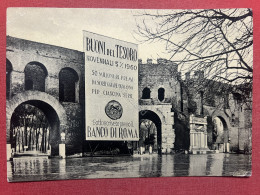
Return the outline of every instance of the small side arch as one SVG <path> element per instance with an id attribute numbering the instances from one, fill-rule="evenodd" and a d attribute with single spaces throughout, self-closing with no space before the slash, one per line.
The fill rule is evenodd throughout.
<path id="1" fill-rule="evenodd" d="M 48 72 L 45 66 L 38 62 L 34 61 L 29 63 L 25 66 L 24 72 L 25 76 L 25 90 L 35 90 L 45 92 L 45 82 L 47 75 L 48 77 Z"/>
<path id="2" fill-rule="evenodd" d="M 7 59 L 6 60 L 6 99 L 10 99 L 11 95 L 11 82 L 12 84 L 11 80 L 11 76 L 13 69 L 12 63 Z"/>
<path id="3" fill-rule="evenodd" d="M 79 77 L 77 72 L 73 69 L 69 67 L 64 67 L 66 68 L 62 68 L 59 73 L 59 100 L 65 102 L 79 102 Z"/>
<path id="4" fill-rule="evenodd" d="M 161 87 L 161 88 L 158 89 L 158 100 L 162 102 L 165 98 L 165 89 Z"/>
<path id="5" fill-rule="evenodd" d="M 151 98 L 151 94 L 150 96 L 151 92 L 150 88 L 146 87 L 145 87 L 142 92 L 142 99 L 150 99 Z"/>

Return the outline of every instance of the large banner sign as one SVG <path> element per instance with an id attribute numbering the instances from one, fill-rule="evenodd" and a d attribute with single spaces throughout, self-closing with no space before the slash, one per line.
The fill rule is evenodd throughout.
<path id="1" fill-rule="evenodd" d="M 85 72 L 85 106 L 86 128 L 86 140 L 114 140 L 123 141 L 130 140 L 134 141 L 139 140 L 139 133 L 138 129 L 139 124 L 138 117 L 138 68 L 137 45 L 132 43 L 126 42 L 89 32 L 85 31 L 84 32 Z"/>

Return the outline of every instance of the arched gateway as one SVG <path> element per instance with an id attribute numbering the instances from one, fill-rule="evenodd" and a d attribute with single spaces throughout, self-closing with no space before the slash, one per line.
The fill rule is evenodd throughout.
<path id="1" fill-rule="evenodd" d="M 214 125 L 214 136 L 213 143 L 216 144 L 217 149 L 221 152 L 230 152 L 230 148 L 229 144 L 230 140 L 230 132 L 231 128 L 228 117 L 226 115 L 224 112 L 216 110 L 212 115 L 212 117 Z"/>
<path id="2" fill-rule="evenodd" d="M 143 144 L 146 144 L 151 145 L 151 141 L 152 135 L 155 137 L 153 147 L 154 152 L 156 152 L 160 154 L 163 153 L 171 153 L 174 147 L 175 137 L 174 128 L 173 130 L 174 120 L 174 114 L 171 110 L 171 106 L 170 104 L 166 104 L 164 105 L 139 105 L 139 119 L 140 129 L 139 127 L 140 134 L 140 136 L 142 132 L 143 134 L 141 125 L 144 120 L 146 120 L 150 121 L 154 124 L 155 128 L 153 126 L 149 133 L 146 133 L 146 135 L 150 135 L 150 136 L 151 137 L 146 136 L 145 139 L 141 140 L 141 135 L 140 137 L 140 141 L 147 142 Z M 150 140 L 144 140 L 148 138 Z"/>
<path id="3" fill-rule="evenodd" d="M 158 115 L 154 112 L 149 110 L 144 110 L 139 112 L 139 122 L 140 130 L 139 128 L 140 133 L 140 137 L 139 146 L 141 146 L 145 148 L 147 150 L 149 146 L 153 148 L 153 152 L 154 151 L 158 152 L 158 154 L 161 154 L 162 150 L 162 124 L 161 120 Z M 142 127 L 143 125 L 143 129 Z"/>
<path id="4" fill-rule="evenodd" d="M 6 103 L 6 118 L 7 140 L 7 159 L 10 160 L 12 150 L 11 145 L 12 140 L 11 139 L 11 122 L 12 116 L 18 106 L 24 104 L 28 104 L 36 107 L 42 111 L 46 116 L 50 126 L 50 135 L 51 155 L 59 155 L 59 145 L 61 141 L 60 136 L 62 132 L 66 133 L 65 132 L 67 125 L 67 118 L 66 113 L 63 107 L 58 100 L 54 98 L 54 97 L 43 92 L 37 91 L 31 91 L 29 90 L 18 94 Z"/>

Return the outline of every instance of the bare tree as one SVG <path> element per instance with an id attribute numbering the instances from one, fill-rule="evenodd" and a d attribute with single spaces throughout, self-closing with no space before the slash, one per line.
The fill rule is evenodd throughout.
<path id="1" fill-rule="evenodd" d="M 169 54 L 169 59 L 175 62 L 179 65 L 180 71 L 185 72 L 203 70 L 206 78 L 229 83 L 233 85 L 240 85 L 246 83 L 252 83 L 253 77 L 253 34 L 252 9 L 212 9 L 210 10 L 174 10 L 152 11 L 140 13 L 136 15 L 137 27 L 137 38 L 147 42 L 159 41 L 164 43 L 166 50 Z"/>

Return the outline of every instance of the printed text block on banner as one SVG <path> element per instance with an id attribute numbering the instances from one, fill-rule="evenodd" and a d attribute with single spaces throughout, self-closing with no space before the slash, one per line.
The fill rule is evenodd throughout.
<path id="1" fill-rule="evenodd" d="M 132 43 L 127 42 L 108 37 L 85 31 L 83 31 L 84 40 L 85 64 L 85 94 L 86 140 L 94 140 L 135 141 L 139 140 L 138 101 L 138 68 L 137 45 Z"/>

